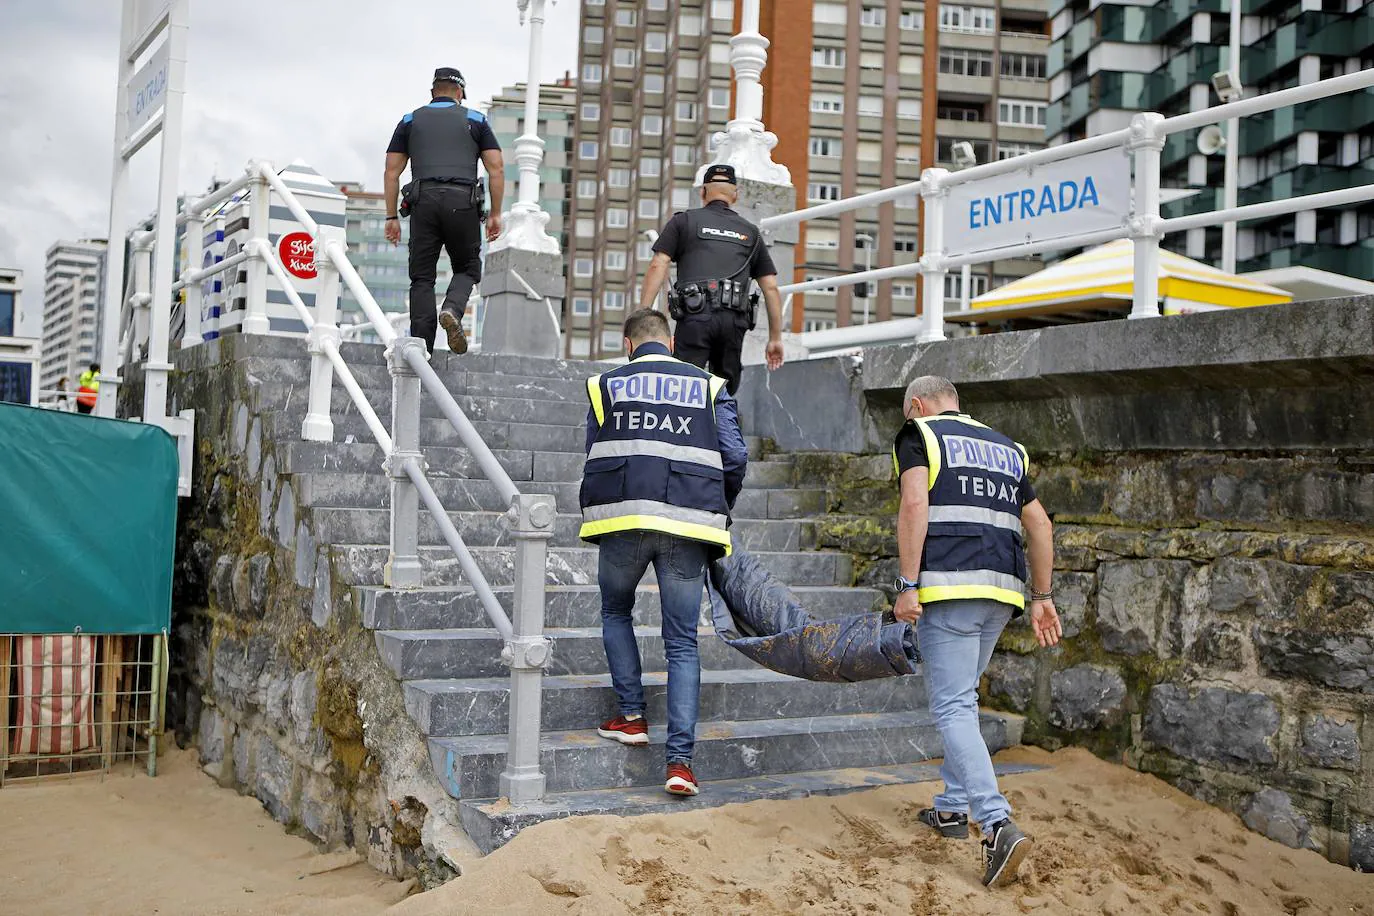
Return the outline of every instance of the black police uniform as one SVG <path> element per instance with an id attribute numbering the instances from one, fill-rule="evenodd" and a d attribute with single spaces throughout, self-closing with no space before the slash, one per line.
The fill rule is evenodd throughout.
<path id="1" fill-rule="evenodd" d="M 677 213 L 668 221 L 652 250 L 668 255 L 677 265 L 677 277 L 673 293 L 680 305 L 672 309 L 677 323 L 674 335 L 674 355 L 678 358 L 727 379 L 727 390 L 733 395 L 739 387 L 742 369 L 741 354 L 744 337 L 754 323 L 755 309 L 748 292 L 749 281 L 776 274 L 776 268 L 758 228 L 721 201 L 714 201 L 701 208 Z M 722 177 L 733 185 L 735 178 L 733 167 L 718 165 L 710 167 L 703 178 L 708 182 Z"/>
<path id="2" fill-rule="evenodd" d="M 481 152 L 501 149 L 485 116 L 446 98 L 436 98 L 425 106 L 401 117 L 386 151 L 409 156 L 412 181 L 408 195 L 411 225 L 409 259 L 411 332 L 433 350 L 437 324 L 435 284 L 440 249 L 447 249 L 453 272 L 443 305 L 461 318 L 474 285 L 481 281 L 481 209 L 477 165 Z M 434 81 L 447 80 L 463 84 L 460 72 L 451 68 L 439 68 Z"/>

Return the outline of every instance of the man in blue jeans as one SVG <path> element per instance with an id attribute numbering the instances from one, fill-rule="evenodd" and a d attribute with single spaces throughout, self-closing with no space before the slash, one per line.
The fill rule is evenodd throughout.
<path id="1" fill-rule="evenodd" d="M 1020 444 L 960 412 L 957 390 L 947 379 L 926 375 L 909 384 L 904 403 L 905 424 L 895 439 L 893 453 L 901 494 L 897 528 L 900 560 L 895 617 L 916 625 L 931 709 L 944 743 L 943 792 L 935 797 L 933 807 L 920 812 L 920 820 L 946 837 L 967 838 L 970 811 L 983 830 L 984 885 L 995 888 L 1011 882 L 1033 843 L 1011 820 L 1011 807 L 999 790 L 990 755 L 979 729 L 977 686 L 1005 625 L 1024 611 L 1027 553 L 1022 540 L 1023 525 L 1029 540 L 1030 623 L 1041 647 L 1056 645 L 1062 633 L 1051 590 L 1053 559 L 1052 526 L 1029 481 L 1027 452 Z"/>
<path id="2" fill-rule="evenodd" d="M 636 589 L 651 563 L 658 582 L 667 673 L 666 792 L 677 795 L 697 795 L 700 788 L 691 768 L 700 686 L 697 628 L 708 562 L 730 552 L 730 510 L 743 484 L 748 454 L 738 426 L 736 402 L 725 389 L 725 380 L 671 356 L 672 341 L 666 316 L 650 308 L 633 311 L 624 324 L 625 350 L 632 355 L 630 363 L 588 380 L 587 460 L 580 494 L 583 522 L 579 536 L 599 545 L 599 582 L 602 598 L 603 641 L 620 713 L 597 728 L 600 736 L 629 746 L 647 746 L 650 740 L 639 655 L 632 618 Z"/>

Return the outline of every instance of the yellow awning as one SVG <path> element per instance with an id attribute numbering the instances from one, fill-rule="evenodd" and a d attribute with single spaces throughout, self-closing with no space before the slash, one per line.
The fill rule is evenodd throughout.
<path id="1" fill-rule="evenodd" d="M 1091 250 L 973 299 L 967 317 L 972 321 L 987 320 L 973 312 L 988 310 L 987 318 L 1003 318 L 1060 312 L 1129 309 L 1133 293 L 1133 241 L 1120 239 Z M 1280 289 L 1223 271 L 1165 250 L 1160 250 L 1159 293 L 1166 315 L 1184 311 L 1257 306 L 1290 302 L 1293 296 Z"/>

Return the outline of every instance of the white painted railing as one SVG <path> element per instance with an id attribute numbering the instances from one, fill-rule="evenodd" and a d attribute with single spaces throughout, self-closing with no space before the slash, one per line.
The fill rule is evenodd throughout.
<path id="1" fill-rule="evenodd" d="M 944 276 L 949 270 L 992 261 L 1091 246 L 1131 237 L 1135 254 L 1131 318 L 1158 317 L 1159 246 L 1167 234 L 1374 200 L 1374 184 L 1166 219 L 1160 217 L 1160 157 L 1168 135 L 1374 87 L 1374 68 L 1169 118 L 1153 113 L 1137 114 L 1128 128 L 954 172 L 935 167 L 924 171 L 920 180 L 766 218 L 760 224 L 765 233 L 813 219 L 831 217 L 918 195 L 925 201 L 923 256 L 919 262 L 842 274 L 779 287 L 783 295 L 868 282 L 920 276 L 923 282 L 923 313 L 920 317 L 803 333 L 798 341 L 815 355 L 872 344 L 944 340 Z M 1133 197 L 1130 216 L 1117 227 L 961 254 L 947 250 L 943 238 L 945 202 L 952 188 L 1114 148 L 1122 148 L 1133 160 Z"/>

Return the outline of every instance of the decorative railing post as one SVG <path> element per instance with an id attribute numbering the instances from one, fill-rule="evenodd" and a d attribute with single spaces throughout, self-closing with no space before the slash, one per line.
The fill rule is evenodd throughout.
<path id="1" fill-rule="evenodd" d="M 405 468 L 408 459 L 414 458 L 422 472 L 426 466 L 419 443 L 421 388 L 418 376 L 407 360 L 406 349 L 418 348 L 424 354 L 424 341 L 413 337 L 397 337 L 387 350 L 388 365 L 393 381 L 392 426 L 392 449 L 383 465 L 391 480 L 390 515 L 390 553 L 384 572 L 385 585 L 395 588 L 412 588 L 421 586 L 422 574 L 418 553 L 419 495 Z"/>
<path id="2" fill-rule="evenodd" d="M 264 163 L 252 163 L 249 168 L 257 174 L 251 185 L 249 200 L 249 244 L 259 241 L 260 247 L 256 255 L 246 263 L 246 281 L 245 312 L 239 331 L 245 334 L 266 334 L 271 330 L 266 308 L 268 270 L 265 259 L 271 256 L 271 243 L 269 231 L 271 189 L 265 178 L 257 173 L 263 168 L 271 168 Z"/>
<path id="3" fill-rule="evenodd" d="M 1161 229 L 1160 224 L 1160 182 L 1161 156 L 1165 143 L 1165 136 L 1160 129 L 1164 119 L 1160 114 L 1150 112 L 1135 115 L 1131 124 L 1131 137 L 1127 145 L 1134 159 L 1134 188 L 1133 213 L 1129 225 L 1134 251 L 1133 301 L 1130 318 L 1157 317 L 1161 314 L 1158 301 Z"/>
<path id="4" fill-rule="evenodd" d="M 201 282 L 186 284 L 182 291 L 184 304 L 184 328 L 180 346 L 184 349 L 203 343 L 201 320 L 203 291 Z M 204 213 L 193 211 L 188 214 L 185 229 L 184 245 L 187 255 L 187 267 L 185 273 L 190 276 L 202 269 L 205 224 Z"/>
<path id="5" fill-rule="evenodd" d="M 309 441 L 333 441 L 333 427 L 331 413 L 331 400 L 333 384 L 333 365 L 324 348 L 325 341 L 330 340 L 336 349 L 342 339 L 337 323 L 337 308 L 340 286 L 339 274 L 333 262 L 324 254 L 327 241 L 322 227 L 314 242 L 316 279 L 314 322 L 309 334 L 309 348 L 312 355 L 307 413 L 302 426 L 302 438 Z M 418 390 L 418 381 L 412 375 L 411 380 Z"/>
<path id="6" fill-rule="evenodd" d="M 948 171 L 941 168 L 928 168 L 921 175 L 921 196 L 924 202 L 923 251 L 920 261 L 920 269 L 923 286 L 923 306 L 921 330 L 918 336 L 920 343 L 944 340 L 944 282 L 946 271 L 944 264 L 943 215 L 948 190 L 941 185 Z"/>
<path id="7" fill-rule="evenodd" d="M 515 497 L 508 515 L 516 541 L 513 611 L 513 637 L 502 652 L 502 661 L 511 668 L 509 712 L 509 734 L 505 768 L 500 777 L 500 793 L 514 805 L 528 804 L 542 799 L 545 788 L 545 778 L 540 767 L 540 738 L 542 709 L 542 672 L 550 657 L 553 643 L 544 635 L 546 566 L 548 542 L 553 533 L 556 511 L 552 497 L 541 494 L 524 494 Z"/>

